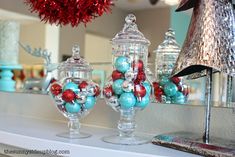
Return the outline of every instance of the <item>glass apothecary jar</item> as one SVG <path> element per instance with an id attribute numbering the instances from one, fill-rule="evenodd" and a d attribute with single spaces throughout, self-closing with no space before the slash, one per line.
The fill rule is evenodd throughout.
<path id="1" fill-rule="evenodd" d="M 80 125 L 79 120 L 88 114 L 90 110 L 94 107 L 97 97 L 100 93 L 99 86 L 91 80 L 92 76 L 92 69 L 88 63 L 84 59 L 80 57 L 80 49 L 78 45 L 75 45 L 72 50 L 73 53 L 71 58 L 69 58 L 64 62 L 60 63 L 58 67 L 58 73 L 59 75 L 58 80 L 51 84 L 50 89 L 50 93 L 56 105 L 59 110 L 65 117 L 69 119 L 68 125 L 69 129 L 69 132 L 58 134 L 58 136 L 68 138 L 85 138 L 91 136 L 90 134 L 80 132 Z"/>
<path id="2" fill-rule="evenodd" d="M 103 91 L 104 96 L 107 104 L 112 107 L 115 111 L 120 112 L 120 119 L 117 127 L 119 131 L 119 135 L 104 137 L 103 140 L 110 143 L 128 145 L 134 145 L 146 143 L 149 141 L 147 138 L 135 135 L 134 132 L 136 127 L 135 118 L 136 112 L 142 110 L 148 106 L 150 102 L 151 90 L 151 84 L 148 80 L 146 75 L 146 71 L 148 52 L 148 47 L 150 43 L 138 29 L 136 23 L 136 18 L 133 14 L 129 14 L 125 19 L 125 24 L 123 30 L 118 33 L 112 40 L 113 67 L 113 71 L 111 77 L 109 78 Z"/>
<path id="3" fill-rule="evenodd" d="M 164 41 L 158 46 L 158 48 L 153 52 L 156 53 L 155 64 L 155 72 L 156 82 L 153 82 L 154 94 L 157 102 L 164 103 L 185 104 L 187 100 L 189 92 L 189 87 L 185 84 L 183 82 L 182 78 L 178 77 L 171 77 L 171 73 L 177 60 L 179 53 L 181 49 L 175 38 L 175 34 L 174 30 L 170 29 L 165 33 L 165 37 Z"/>

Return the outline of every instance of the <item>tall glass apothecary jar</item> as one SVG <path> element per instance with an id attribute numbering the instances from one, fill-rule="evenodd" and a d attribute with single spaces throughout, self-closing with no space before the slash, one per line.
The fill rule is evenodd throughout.
<path id="1" fill-rule="evenodd" d="M 138 29 L 136 23 L 136 18 L 133 14 L 129 14 L 125 19 L 125 23 L 124 27 L 112 40 L 113 67 L 113 71 L 111 77 L 109 78 L 103 91 L 104 96 L 107 104 L 112 107 L 115 111 L 120 112 L 120 119 L 117 126 L 119 134 L 112 136 L 104 137 L 103 141 L 115 144 L 132 145 L 136 145 L 145 143 L 149 142 L 149 139 L 141 136 L 136 136 L 134 133 L 136 127 L 135 118 L 136 112 L 142 110 L 148 106 L 150 102 L 151 90 L 151 84 L 148 80 L 146 73 L 148 51 L 148 47 L 150 43 Z"/>
<path id="2" fill-rule="evenodd" d="M 80 132 L 80 125 L 79 120 L 87 115 L 88 115 L 89 111 L 93 108 L 96 102 L 97 96 L 101 93 L 98 85 L 92 81 L 92 69 L 88 62 L 84 60 L 84 59 L 80 57 L 80 49 L 78 45 L 75 45 L 72 50 L 73 52 L 72 57 L 68 58 L 65 62 L 60 63 L 58 67 L 58 73 L 59 75 L 58 80 L 51 84 L 50 89 L 50 93 L 58 109 L 69 121 L 68 123 L 69 131 L 67 132 L 57 134 L 57 136 L 73 139 L 80 138 L 85 138 L 91 136 L 90 134 Z"/>
<path id="3" fill-rule="evenodd" d="M 186 103 L 189 90 L 187 85 L 186 85 L 182 82 L 182 78 L 176 77 L 171 78 L 171 74 L 181 49 L 175 38 L 175 33 L 173 29 L 168 29 L 168 30 L 165 34 L 165 38 L 163 42 L 158 46 L 154 53 L 156 53 L 155 64 L 155 72 L 156 82 L 153 83 L 154 90 L 154 94 L 157 102 L 163 103 L 167 103 L 184 104 Z"/>

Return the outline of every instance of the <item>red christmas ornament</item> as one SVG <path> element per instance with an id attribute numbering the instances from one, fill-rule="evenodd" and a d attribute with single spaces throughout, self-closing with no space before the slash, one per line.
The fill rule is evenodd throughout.
<path id="1" fill-rule="evenodd" d="M 173 83 L 177 84 L 176 85 L 180 83 L 181 79 L 178 77 L 172 77 L 171 79 Z"/>
<path id="2" fill-rule="evenodd" d="M 100 92 L 100 88 L 96 85 L 95 88 L 94 93 L 95 91 L 95 96 L 99 96 L 101 91 Z"/>
<path id="3" fill-rule="evenodd" d="M 109 97 L 113 96 L 114 92 L 113 91 L 112 86 L 107 86 L 109 87 L 105 87 L 103 90 L 103 95 L 107 98 L 111 98 Z"/>
<path id="4" fill-rule="evenodd" d="M 51 84 L 57 81 L 55 78 L 52 78 L 50 82 Z"/>
<path id="5" fill-rule="evenodd" d="M 163 89 L 159 88 L 157 89 L 155 89 L 154 92 L 155 97 L 158 102 L 162 102 L 162 95 L 164 94 Z"/>
<path id="6" fill-rule="evenodd" d="M 88 85 L 89 84 L 85 81 L 82 81 L 79 85 L 78 87 L 81 89 L 85 89 Z"/>
<path id="7" fill-rule="evenodd" d="M 144 67 L 144 64 L 142 60 L 139 60 L 136 62 L 137 61 L 133 61 L 132 68 L 134 69 L 138 69 L 138 71 L 143 71 Z"/>
<path id="8" fill-rule="evenodd" d="M 62 93 L 62 99 L 67 102 L 71 102 L 75 99 L 76 95 L 75 94 L 72 90 L 68 89 L 66 90 Z"/>
<path id="9" fill-rule="evenodd" d="M 116 79 L 120 79 L 124 77 L 123 73 L 119 72 L 118 70 L 114 70 L 112 73 L 112 77 L 113 81 L 118 80 Z"/>
<path id="10" fill-rule="evenodd" d="M 152 83 L 154 88 L 155 89 L 161 88 L 160 87 L 160 86 L 158 82 L 154 82 Z"/>
<path id="11" fill-rule="evenodd" d="M 134 95 L 138 97 L 142 97 L 141 98 L 145 96 L 146 94 L 146 90 L 144 86 L 142 85 L 135 85 L 134 88 Z"/>
<path id="12" fill-rule="evenodd" d="M 113 3 L 112 4 L 112 0 L 25 0 L 25 3 L 29 5 L 31 8 L 31 12 L 37 12 L 41 20 L 45 22 L 49 22 L 51 24 L 64 25 L 71 24 L 72 27 L 76 26 L 81 22 L 85 24 L 95 18 L 99 16 L 103 15 L 104 12 L 110 12 L 110 7 Z"/>
<path id="13" fill-rule="evenodd" d="M 55 83 L 51 85 L 50 90 L 52 94 L 56 96 L 62 92 L 62 88 L 61 85 L 60 85 L 56 83 Z"/>
<path id="14" fill-rule="evenodd" d="M 182 92 L 183 88 L 182 85 L 177 85 L 178 91 Z"/>
<path id="15" fill-rule="evenodd" d="M 144 82 L 146 80 L 146 76 L 144 72 L 145 71 L 140 71 L 137 75 L 136 81 L 137 80 L 140 82 Z"/>

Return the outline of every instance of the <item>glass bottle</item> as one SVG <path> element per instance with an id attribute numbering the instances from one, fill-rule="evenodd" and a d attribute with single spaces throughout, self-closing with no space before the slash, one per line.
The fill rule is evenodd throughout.
<path id="1" fill-rule="evenodd" d="M 85 138 L 91 136 L 90 134 L 80 132 L 80 126 L 79 119 L 85 117 L 94 106 L 96 102 L 97 97 L 100 93 L 99 86 L 91 80 L 92 76 L 92 69 L 88 62 L 87 62 L 82 58 L 80 56 L 80 49 L 78 45 L 75 45 L 72 50 L 73 54 L 71 58 L 69 58 L 64 62 L 60 63 L 58 67 L 58 71 L 59 75 L 58 80 L 51 84 L 50 89 L 50 93 L 56 105 L 59 110 L 65 117 L 69 119 L 68 125 L 69 129 L 69 132 L 62 133 L 58 134 L 58 136 L 72 139 L 77 138 Z"/>
<path id="2" fill-rule="evenodd" d="M 142 110 L 147 107 L 150 102 L 151 90 L 151 86 L 146 75 L 148 50 L 148 47 L 150 43 L 138 29 L 136 23 L 136 18 L 133 14 L 129 14 L 125 19 L 125 23 L 124 27 L 112 40 L 113 67 L 113 71 L 111 77 L 109 78 L 103 91 L 104 96 L 107 104 L 112 107 L 115 111 L 120 112 L 120 119 L 117 127 L 119 131 L 119 134 L 112 136 L 104 137 L 103 140 L 110 143 L 117 144 L 130 145 L 134 145 L 141 144 L 149 142 L 149 139 L 144 137 L 134 135 L 134 132 L 136 128 L 135 118 L 136 112 Z"/>

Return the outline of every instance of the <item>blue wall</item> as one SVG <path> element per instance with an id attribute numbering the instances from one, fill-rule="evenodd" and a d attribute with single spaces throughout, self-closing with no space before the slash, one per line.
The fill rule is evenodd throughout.
<path id="1" fill-rule="evenodd" d="M 187 32 L 191 17 L 190 15 L 184 12 L 175 12 L 175 11 L 176 8 L 174 6 L 171 10 L 171 19 L 170 24 L 171 28 L 173 28 L 175 30 L 176 34 L 176 39 L 178 43 L 182 46 L 186 36 Z"/>

